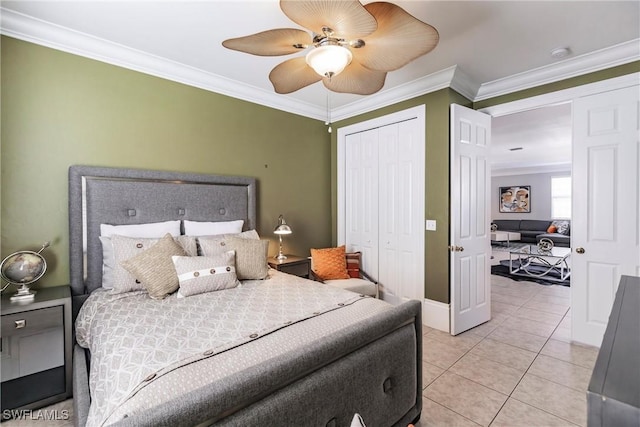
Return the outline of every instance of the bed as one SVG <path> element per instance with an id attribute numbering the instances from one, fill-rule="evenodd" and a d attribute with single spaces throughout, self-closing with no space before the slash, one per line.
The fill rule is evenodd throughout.
<path id="1" fill-rule="evenodd" d="M 117 294 L 104 289 L 101 224 L 124 226 L 179 221 L 182 233 L 188 221 L 230 223 L 242 220 L 242 235 L 256 228 L 256 182 L 254 178 L 84 166 L 71 166 L 69 172 L 70 270 L 74 319 L 73 384 L 75 425 L 162 426 L 222 425 L 265 426 L 309 425 L 328 426 L 347 426 L 358 412 L 369 426 L 405 426 L 420 419 L 422 364 L 421 304 L 415 300 L 394 307 L 384 302 L 269 269 L 264 280 L 249 277 L 232 288 L 178 298 L 179 292 L 154 300 L 141 289 Z"/>

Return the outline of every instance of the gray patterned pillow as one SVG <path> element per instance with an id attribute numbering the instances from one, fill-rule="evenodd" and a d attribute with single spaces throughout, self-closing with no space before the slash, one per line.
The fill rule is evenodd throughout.
<path id="1" fill-rule="evenodd" d="M 237 279 L 235 265 L 235 251 L 228 251 L 223 254 L 211 257 L 198 256 L 194 257 L 173 256 L 172 259 L 177 275 L 179 283 L 178 297 L 186 297 L 202 293 L 228 289 L 236 287 L 239 283 Z"/>
<path id="2" fill-rule="evenodd" d="M 221 254 L 229 250 L 226 246 L 229 237 L 235 237 L 255 240 L 259 240 L 259 236 L 256 230 L 250 230 L 236 234 L 230 234 L 210 236 L 198 236 L 199 255 L 208 256 L 212 256 Z"/>
<path id="3" fill-rule="evenodd" d="M 141 282 L 129 273 L 126 269 L 122 267 L 121 263 L 133 257 L 157 243 L 161 238 L 146 238 L 128 237 L 117 235 L 109 237 L 100 236 L 103 249 L 103 288 L 112 289 L 111 293 L 121 293 L 141 290 L 145 289 Z M 195 237 L 185 236 L 178 236 L 174 238 L 189 256 L 196 256 L 197 252 L 196 241 Z"/>
<path id="4" fill-rule="evenodd" d="M 121 263 L 121 264 L 129 273 L 140 281 L 149 294 L 151 298 L 158 299 L 162 299 L 179 288 L 179 284 L 178 279 L 171 256 L 185 256 L 186 252 L 173 238 L 169 233 L 155 244 L 149 248 L 130 258 Z"/>
<path id="5" fill-rule="evenodd" d="M 234 250 L 236 254 L 236 273 L 239 280 L 261 280 L 266 278 L 268 274 L 268 270 L 267 257 L 269 240 L 260 240 L 248 239 L 237 237 L 229 237 L 226 241 L 226 247 L 230 250 Z"/>
<path id="6" fill-rule="evenodd" d="M 570 225 L 569 221 L 563 220 L 557 220 L 552 222 L 552 225 L 556 226 L 557 230 L 556 231 L 557 233 L 565 235 L 569 235 L 570 233 Z"/>

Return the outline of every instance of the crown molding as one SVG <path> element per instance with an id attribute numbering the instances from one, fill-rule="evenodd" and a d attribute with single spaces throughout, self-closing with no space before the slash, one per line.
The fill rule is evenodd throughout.
<path id="1" fill-rule="evenodd" d="M 445 88 L 450 87 L 456 71 L 457 66 L 453 66 L 448 68 L 387 90 L 382 91 L 346 105 L 332 109 L 331 115 L 334 121 L 342 120 L 380 108 L 410 99 L 428 93 Z"/>
<path id="2" fill-rule="evenodd" d="M 473 101 L 481 85 L 475 82 L 466 74 L 462 70 L 459 66 L 457 66 L 451 83 L 450 87 L 466 98 Z"/>
<path id="3" fill-rule="evenodd" d="M 323 107 L 279 95 L 271 91 L 246 84 L 154 55 L 67 28 L 4 8 L 0 6 L 0 34 L 169 80 L 272 108 L 318 120 L 326 120 L 326 111 Z M 346 105 L 332 109 L 331 115 L 334 121 L 345 119 L 448 87 L 452 88 L 469 100 L 478 101 L 620 65 L 640 59 L 640 38 L 550 65 L 482 84 L 478 84 L 468 77 L 457 65 L 390 89 L 382 91 Z"/>
<path id="4" fill-rule="evenodd" d="M 635 61 L 640 60 L 640 39 L 635 39 L 623 43 L 565 60 L 560 62 L 489 82 L 481 84 L 474 101 L 479 101 L 554 82 L 621 65 Z"/>
<path id="5" fill-rule="evenodd" d="M 244 84 L 227 78 L 154 55 L 83 33 L 7 9 L 0 7 L 0 33 L 7 36 L 73 54 L 107 63 L 224 95 L 299 115 L 321 120 L 327 114 L 322 108 L 303 102 L 285 98 L 270 91 Z"/>

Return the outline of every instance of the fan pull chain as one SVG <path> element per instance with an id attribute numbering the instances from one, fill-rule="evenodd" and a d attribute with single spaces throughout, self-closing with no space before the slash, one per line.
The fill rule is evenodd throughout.
<path id="1" fill-rule="evenodd" d="M 328 126 L 328 133 L 332 133 L 331 120 L 331 115 L 330 96 L 330 92 L 331 91 L 327 90 L 327 102 L 326 100 L 327 106 L 327 120 L 325 123 L 326 126 Z"/>

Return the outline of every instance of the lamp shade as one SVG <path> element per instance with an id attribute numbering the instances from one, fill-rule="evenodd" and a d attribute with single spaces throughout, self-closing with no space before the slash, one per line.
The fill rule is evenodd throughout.
<path id="1" fill-rule="evenodd" d="M 291 234 L 292 232 L 291 228 L 286 223 L 283 217 L 283 215 L 280 215 L 278 219 L 278 224 L 274 231 L 274 234 L 281 235 Z"/>
<path id="2" fill-rule="evenodd" d="M 324 77 L 331 77 L 338 74 L 343 71 L 346 66 L 349 65 L 352 59 L 352 54 L 350 50 L 344 47 L 337 45 L 325 45 L 312 49 L 306 56 L 306 62 L 311 67 L 320 75 Z"/>

